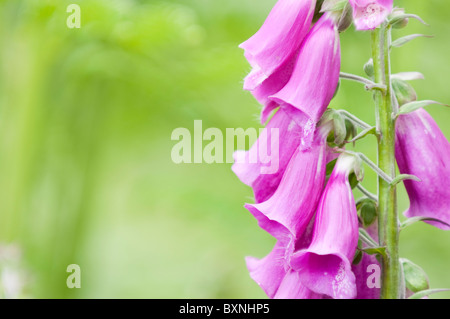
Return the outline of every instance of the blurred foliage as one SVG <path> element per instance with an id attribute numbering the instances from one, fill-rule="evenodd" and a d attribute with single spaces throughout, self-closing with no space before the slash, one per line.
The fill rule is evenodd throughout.
<path id="1" fill-rule="evenodd" d="M 245 255 L 263 256 L 271 250 L 274 240 L 258 228 L 256 223 L 242 206 L 252 199 L 251 190 L 239 182 L 230 169 L 230 164 L 174 164 L 171 160 L 171 132 L 178 127 L 193 128 L 194 119 L 202 119 L 204 128 L 258 127 L 259 106 L 250 93 L 242 91 L 242 79 L 250 69 L 238 45 L 258 30 L 275 0 L 224 1 L 204 0 L 167 1 L 151 0 L 0 0 L 0 242 L 21 252 L 14 262 L 24 282 L 22 297 L 53 298 L 265 298 L 264 292 L 249 278 L 244 259 Z M 414 83 L 420 98 L 450 102 L 447 77 L 450 72 L 447 53 L 450 47 L 450 27 L 447 21 L 450 4 L 442 1 L 400 0 L 396 4 L 424 17 L 431 28 L 412 20 L 408 28 L 395 32 L 395 36 L 416 33 L 434 34 L 434 39 L 419 39 L 393 52 L 393 72 L 421 70 L 428 80 Z M 450 287 L 450 238 L 448 233 L 423 224 L 411 227 L 401 235 L 401 254 L 422 267 L 428 273 L 432 288 Z M 356 33 L 352 28 L 342 35 L 343 70 L 363 75 L 362 67 L 369 57 L 369 33 Z M 347 109 L 369 123 L 373 123 L 373 106 L 370 95 L 357 84 L 344 82 L 331 107 Z M 80 264 L 82 272 L 82 289 L 68 289 L 66 266 L 73 263 Z M 70 29 L 66 27 L 67 7 L 71 2 L 81 5 L 81 29 Z M 449 137 L 449 110 L 438 106 L 428 109 Z M 358 143 L 359 150 L 375 158 L 374 140 Z M 368 169 L 364 186 L 375 192 L 375 177 Z M 409 202 L 402 188 L 399 193 L 400 209 L 404 210 Z"/>

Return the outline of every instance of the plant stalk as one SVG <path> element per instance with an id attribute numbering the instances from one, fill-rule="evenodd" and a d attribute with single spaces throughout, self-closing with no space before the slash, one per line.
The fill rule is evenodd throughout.
<path id="1" fill-rule="evenodd" d="M 376 116 L 378 139 L 378 167 L 390 177 L 395 179 L 395 121 L 393 115 L 395 112 L 395 103 L 393 103 L 392 96 L 390 61 L 390 55 L 389 51 L 391 39 L 391 27 L 385 24 L 373 31 L 371 36 L 372 46 L 372 55 L 374 66 L 374 79 L 377 84 L 384 85 L 387 89 L 374 92 L 376 108 Z M 396 188 L 392 186 L 382 178 L 378 177 L 379 233 L 379 241 L 380 247 L 386 247 L 386 256 L 382 258 L 381 299 L 395 299 L 402 298 L 401 287 L 400 265 L 398 249 L 399 235 L 399 227 L 397 207 Z"/>

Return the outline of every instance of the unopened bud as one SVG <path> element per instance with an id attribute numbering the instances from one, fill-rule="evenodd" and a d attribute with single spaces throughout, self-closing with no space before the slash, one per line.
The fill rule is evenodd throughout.
<path id="1" fill-rule="evenodd" d="M 405 81 L 396 78 L 392 78 L 392 87 L 396 97 L 399 104 L 399 106 L 401 106 L 407 103 L 412 102 L 417 100 L 417 95 L 414 89 L 410 84 Z"/>
<path id="2" fill-rule="evenodd" d="M 338 28 L 339 32 L 343 32 L 349 28 L 353 22 L 352 11 L 350 3 L 347 3 L 347 4 L 343 10 L 340 18 L 338 24 Z"/>
<path id="3" fill-rule="evenodd" d="M 357 134 L 357 129 L 353 122 L 347 119 L 345 120 L 346 132 L 346 136 L 345 140 L 348 141 L 352 140 Z"/>
<path id="4" fill-rule="evenodd" d="M 397 23 L 392 24 L 392 27 L 396 29 L 401 29 L 407 26 L 409 22 L 409 19 L 407 18 L 403 18 L 396 22 Z M 395 8 L 388 18 L 390 20 L 394 19 L 399 16 L 405 14 L 405 10 L 401 8 Z"/>
<path id="5" fill-rule="evenodd" d="M 371 199 L 365 199 L 358 204 L 358 208 L 360 212 L 361 219 L 365 228 L 371 225 L 375 222 L 378 215 L 376 202 Z"/>
<path id="6" fill-rule="evenodd" d="M 374 75 L 374 70 L 373 59 L 371 58 L 364 66 L 364 70 L 367 75 L 372 78 Z"/>
<path id="7" fill-rule="evenodd" d="M 406 287 L 413 292 L 418 292 L 424 290 L 429 289 L 429 281 L 427 276 L 424 270 L 420 267 L 407 259 L 401 258 L 400 261 L 402 263 Z"/>

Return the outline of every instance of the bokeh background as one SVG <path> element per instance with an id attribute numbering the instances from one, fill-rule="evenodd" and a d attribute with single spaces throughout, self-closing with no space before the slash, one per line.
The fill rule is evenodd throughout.
<path id="1" fill-rule="evenodd" d="M 258 128 L 259 106 L 250 93 L 242 91 L 242 80 L 250 69 L 238 45 L 258 30 L 276 0 L 180 0 L 176 1 L 140 0 L 0 0 L 0 246 L 1 296 L 6 297 L 51 298 L 265 298 L 264 294 L 248 275 L 244 260 L 247 255 L 263 257 L 273 248 L 274 240 L 260 229 L 242 205 L 252 200 L 251 190 L 240 182 L 231 171 L 231 164 L 174 164 L 171 159 L 172 131 L 180 126 L 193 130 L 194 119 L 203 119 L 203 128 Z M 421 99 L 432 99 L 449 103 L 450 2 L 438 0 L 396 0 L 395 4 L 422 16 L 431 26 L 411 21 L 408 28 L 394 32 L 394 37 L 415 33 L 432 34 L 434 39 L 419 39 L 392 52 L 393 72 L 421 71 L 427 79 L 413 83 Z M 401 233 L 401 255 L 422 266 L 428 274 L 433 288 L 450 287 L 450 233 L 418 223 Z M 369 57 L 369 32 L 356 32 L 352 27 L 342 35 L 342 71 L 363 75 L 362 67 Z M 374 125 L 372 96 L 356 83 L 344 82 L 331 107 L 345 108 Z M 450 109 L 431 105 L 429 111 L 449 138 Z M 81 5 L 81 29 L 70 29 L 66 27 L 67 7 L 71 2 Z M 81 289 L 68 289 L 66 266 L 75 263 L 81 266 Z M 358 149 L 376 159 L 375 141 L 371 137 L 358 144 Z M 375 192 L 375 175 L 366 168 L 365 187 Z M 409 207 L 404 188 L 399 189 L 400 211 Z M 433 298 L 449 298 L 450 294 L 442 293 Z"/>

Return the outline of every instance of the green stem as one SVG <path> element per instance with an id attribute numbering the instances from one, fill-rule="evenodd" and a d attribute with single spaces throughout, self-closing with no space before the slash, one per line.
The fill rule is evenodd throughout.
<path id="1" fill-rule="evenodd" d="M 389 176 L 395 178 L 395 121 L 392 116 L 395 111 L 395 105 L 392 101 L 391 83 L 390 76 L 390 59 L 389 52 L 391 31 L 390 27 L 385 24 L 372 32 L 372 57 L 374 62 L 375 82 L 386 87 L 384 91 L 375 91 L 376 114 L 378 138 L 378 167 Z M 396 188 L 391 186 L 383 179 L 379 177 L 378 183 L 379 227 L 379 243 L 381 247 L 386 247 L 386 255 L 382 261 L 381 293 L 380 298 L 385 299 L 396 299 L 402 297 L 400 290 L 401 282 L 398 248 L 399 234 L 399 228 L 396 198 Z"/>

